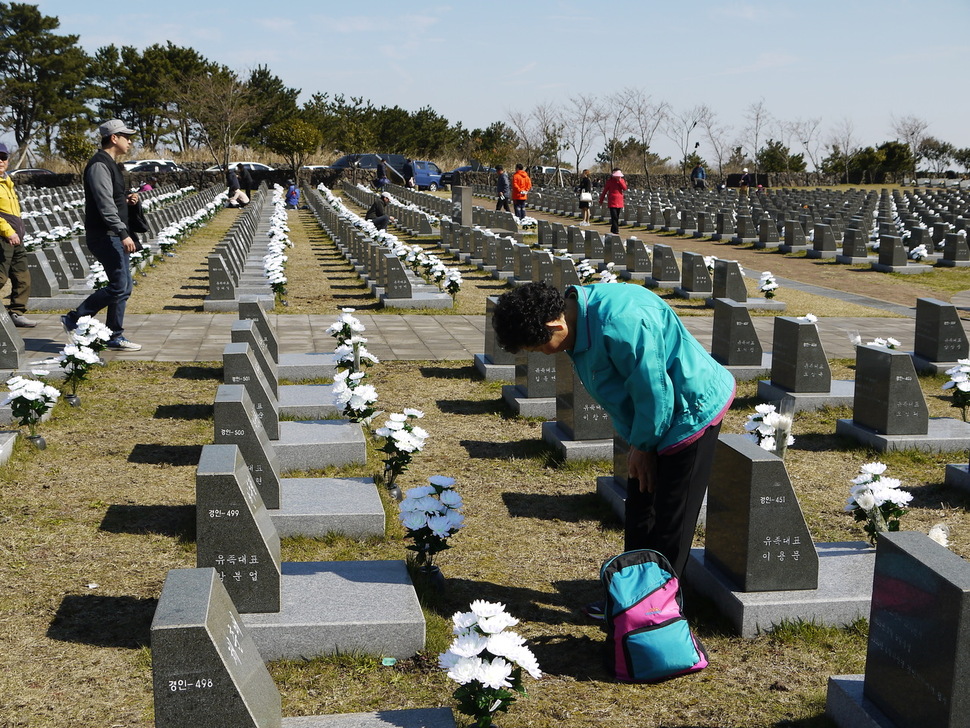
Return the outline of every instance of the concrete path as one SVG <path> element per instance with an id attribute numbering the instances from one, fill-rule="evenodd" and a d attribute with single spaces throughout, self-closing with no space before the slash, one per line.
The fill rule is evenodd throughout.
<path id="1" fill-rule="evenodd" d="M 381 360 L 470 360 L 484 349 L 485 316 L 437 315 L 373 315 L 358 313 L 365 328 L 368 349 Z M 142 351 L 129 353 L 105 352 L 106 359 L 114 360 L 193 361 L 220 361 L 224 347 L 230 340 L 230 326 L 236 317 L 230 314 L 192 314 L 126 315 L 126 336 L 143 345 Z M 916 329 L 912 319 L 874 318 L 832 318 L 819 319 L 818 327 L 827 356 L 831 358 L 853 358 L 855 353 L 847 332 L 858 331 L 866 341 L 876 337 L 892 337 L 900 340 L 903 350 L 912 350 Z M 283 315 L 269 316 L 275 327 L 283 353 L 328 352 L 334 349 L 334 341 L 325 330 L 336 319 L 334 315 Z M 30 363 L 57 354 L 67 341 L 57 314 L 30 313 L 39 323 L 36 328 L 18 330 L 24 338 Z M 708 316 L 684 316 L 683 320 L 688 329 L 709 349 L 712 337 L 713 318 Z M 764 349 L 770 352 L 774 317 L 754 316 L 753 321 Z"/>

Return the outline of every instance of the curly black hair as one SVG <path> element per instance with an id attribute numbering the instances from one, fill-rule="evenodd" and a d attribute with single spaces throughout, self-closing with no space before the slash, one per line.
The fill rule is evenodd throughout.
<path id="1" fill-rule="evenodd" d="M 492 326 L 495 332 L 497 341 L 502 348 L 511 353 L 518 353 L 523 347 L 540 346 L 550 341 L 551 333 L 546 327 L 547 323 L 557 319 L 565 310 L 564 298 L 557 289 L 542 282 L 533 282 L 514 289 L 504 294 L 499 298 L 492 317 Z"/>

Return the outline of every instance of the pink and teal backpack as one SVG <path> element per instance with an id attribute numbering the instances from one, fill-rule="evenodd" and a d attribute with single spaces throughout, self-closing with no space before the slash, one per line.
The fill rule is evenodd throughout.
<path id="1" fill-rule="evenodd" d="M 709 664 L 703 645 L 694 637 L 682 612 L 683 601 L 678 578 L 664 555 L 652 550 L 642 549 L 623 553 L 606 560 L 601 569 L 601 578 L 605 588 L 605 613 L 607 628 L 607 668 L 619 682 L 656 683 L 703 669 Z"/>

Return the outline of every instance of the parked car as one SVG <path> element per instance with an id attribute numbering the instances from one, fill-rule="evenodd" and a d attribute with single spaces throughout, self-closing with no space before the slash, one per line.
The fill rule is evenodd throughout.
<path id="1" fill-rule="evenodd" d="M 484 172 L 494 174 L 496 171 L 494 167 L 485 167 L 481 165 L 464 165 L 443 173 L 440 182 L 441 185 L 451 185 L 455 173 L 472 172 Z"/>
<path id="2" fill-rule="evenodd" d="M 262 163 L 247 161 L 241 162 L 231 162 L 229 166 L 235 169 L 236 166 L 240 164 L 251 172 L 256 171 L 260 172 L 275 171 L 275 168 Z M 225 168 L 221 165 L 214 165 L 203 171 L 213 173 L 225 171 Z"/>
<path id="3" fill-rule="evenodd" d="M 442 172 L 438 166 L 431 161 L 415 160 L 412 162 L 415 186 L 420 190 L 425 189 L 432 191 L 436 191 L 441 184 L 442 176 Z"/>
<path id="4" fill-rule="evenodd" d="M 329 166 L 330 169 L 339 170 L 349 169 L 353 167 L 364 170 L 376 170 L 378 165 L 378 157 L 382 158 L 393 171 L 389 171 L 388 178 L 395 183 L 403 183 L 403 169 L 407 158 L 403 155 L 397 154 L 384 154 L 368 153 L 366 154 L 350 154 L 342 156 Z"/>
<path id="5" fill-rule="evenodd" d="M 10 171 L 8 176 L 15 177 L 24 177 L 39 176 L 54 175 L 55 173 L 51 170 L 40 168 L 23 168 Z"/>
<path id="6" fill-rule="evenodd" d="M 128 161 L 123 163 L 126 172 L 133 173 L 162 172 L 178 172 L 187 171 L 182 167 L 172 160 L 158 159 L 148 159 L 146 160 L 138 160 Z"/>

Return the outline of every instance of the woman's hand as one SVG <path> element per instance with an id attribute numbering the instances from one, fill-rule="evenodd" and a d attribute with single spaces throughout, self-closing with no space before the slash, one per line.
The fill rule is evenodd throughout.
<path id="1" fill-rule="evenodd" d="M 657 470 L 656 453 L 639 450 L 631 446 L 628 453 L 628 478 L 639 480 L 639 488 L 641 492 L 653 493 L 656 482 Z"/>

